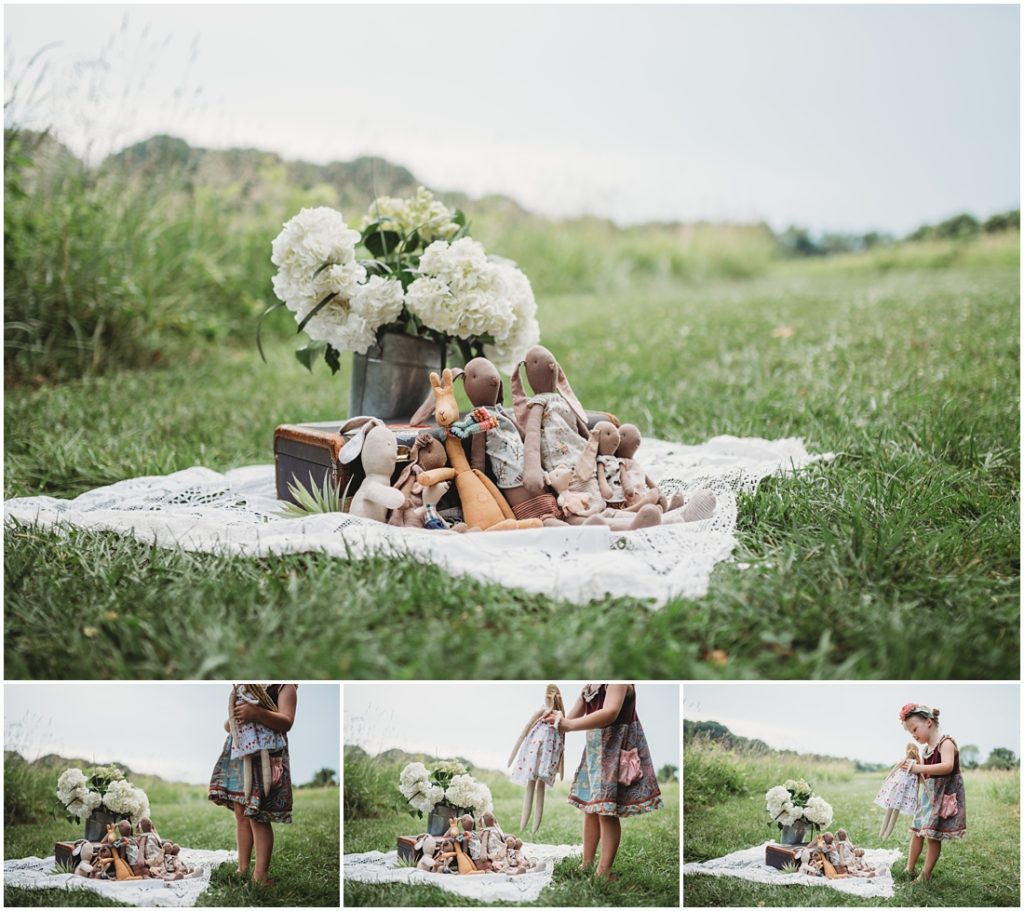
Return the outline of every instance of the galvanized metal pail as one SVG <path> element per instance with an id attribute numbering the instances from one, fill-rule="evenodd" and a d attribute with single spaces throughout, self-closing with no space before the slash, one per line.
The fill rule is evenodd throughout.
<path id="1" fill-rule="evenodd" d="M 123 816 L 112 813 L 108 811 L 98 809 L 93 811 L 91 815 L 85 820 L 85 832 L 84 837 L 87 841 L 94 842 L 99 842 L 106 836 L 108 824 L 116 824 Z"/>
<path id="2" fill-rule="evenodd" d="M 370 415 L 386 420 L 408 420 L 430 393 L 430 371 L 440 372 L 445 365 L 445 347 L 431 340 L 389 332 L 383 336 L 379 345 L 372 346 L 365 355 L 354 354 L 348 416 Z"/>
<path id="3" fill-rule="evenodd" d="M 436 805 L 428 816 L 427 832 L 431 835 L 436 836 L 445 834 L 449 830 L 451 819 L 457 815 L 455 810 L 449 806 L 441 805 Z"/>

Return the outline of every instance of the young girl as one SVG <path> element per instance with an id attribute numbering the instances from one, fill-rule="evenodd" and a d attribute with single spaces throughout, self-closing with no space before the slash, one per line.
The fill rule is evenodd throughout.
<path id="1" fill-rule="evenodd" d="M 222 752 L 215 765 L 208 791 L 208 798 L 218 804 L 232 809 L 236 819 L 236 837 L 240 875 L 248 872 L 254 848 L 256 863 L 252 880 L 264 885 L 274 884 L 268 875 L 274 843 L 273 823 L 292 823 L 292 790 L 287 742 L 282 750 L 271 753 L 272 781 L 266 781 L 261 763 L 252 763 L 251 793 L 246 795 L 244 757 L 231 758 L 233 738 L 230 733 L 231 723 L 225 721 L 225 730 L 230 731 Z M 237 725 L 258 724 L 286 736 L 294 722 L 297 700 L 297 684 L 274 684 L 266 687 L 266 691 L 277 708 L 273 710 L 241 700 L 235 704 L 234 719 Z"/>
<path id="2" fill-rule="evenodd" d="M 966 812 L 964 784 L 960 769 L 958 747 L 952 738 L 939 732 L 939 709 L 912 703 L 901 707 L 899 718 L 910 735 L 923 746 L 924 761 L 919 763 L 908 758 L 904 766 L 909 773 L 923 775 L 923 783 L 917 811 L 910 830 L 912 834 L 906 872 L 912 876 L 926 838 L 927 849 L 924 867 L 918 879 L 928 880 L 939 857 L 943 840 L 962 838 L 966 833 Z"/>
<path id="3" fill-rule="evenodd" d="M 617 878 L 611 871 L 621 838 L 620 818 L 664 808 L 643 729 L 636 712 L 636 693 L 633 685 L 610 684 L 587 684 L 568 715 L 562 717 L 553 711 L 543 718 L 562 732 L 587 731 L 585 750 L 571 787 L 569 802 L 584 812 L 582 869 L 588 869 L 593 864 L 598 847 L 602 846 L 596 876 L 613 880 Z M 639 766 L 634 773 L 640 777 L 628 784 L 620 784 L 620 757 L 623 752 L 636 750 Z"/>

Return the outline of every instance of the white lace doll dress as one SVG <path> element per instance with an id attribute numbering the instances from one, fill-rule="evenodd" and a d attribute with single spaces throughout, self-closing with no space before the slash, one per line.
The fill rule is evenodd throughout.
<path id="1" fill-rule="evenodd" d="M 560 760 L 564 749 L 563 737 L 554 726 L 538 720 L 530 730 L 519 749 L 510 777 L 514 783 L 525 786 L 531 781 L 542 781 L 549 787 L 554 785 Z"/>
<path id="2" fill-rule="evenodd" d="M 913 816 L 917 810 L 918 802 L 918 780 L 917 776 L 908 772 L 901 766 L 897 766 L 890 772 L 876 796 L 874 803 L 879 806 L 886 809 L 894 809 L 901 813 Z"/>
<path id="3" fill-rule="evenodd" d="M 285 736 L 263 725 L 249 722 L 237 724 L 238 736 L 237 746 L 232 738 L 230 759 L 236 759 L 255 754 L 265 750 L 272 752 L 284 749 L 288 744 Z M 249 693 L 240 692 L 238 696 L 241 700 L 258 705 L 258 700 Z"/>

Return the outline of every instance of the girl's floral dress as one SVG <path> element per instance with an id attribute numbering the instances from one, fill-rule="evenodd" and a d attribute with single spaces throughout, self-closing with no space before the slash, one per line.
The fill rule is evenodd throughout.
<path id="1" fill-rule="evenodd" d="M 934 765 L 941 762 L 940 747 L 943 741 L 949 739 L 955 749 L 953 772 L 945 776 L 925 776 L 919 804 L 910 830 L 913 834 L 932 839 L 958 839 L 964 837 L 967 827 L 964 783 L 960 768 L 958 747 L 951 737 L 943 735 L 931 751 L 924 750 L 923 765 Z"/>
<path id="2" fill-rule="evenodd" d="M 283 749 L 271 752 L 271 760 L 280 760 L 281 774 L 279 783 L 275 786 L 268 782 L 264 782 L 261 763 L 252 763 L 253 790 L 247 802 L 245 795 L 243 758 L 231 758 L 232 738 L 228 733 L 224 747 L 215 764 L 208 790 L 208 800 L 231 809 L 235 803 L 243 805 L 245 816 L 258 822 L 271 823 L 291 823 L 293 801 L 289 754 L 286 736 Z M 276 705 L 283 684 L 275 684 L 267 687 L 268 693 Z"/>
<path id="3" fill-rule="evenodd" d="M 613 723 L 605 727 L 586 731 L 585 750 L 571 787 L 568 802 L 584 812 L 608 816 L 628 817 L 663 808 L 664 804 L 657 781 L 645 735 L 636 711 L 635 690 L 631 685 L 618 716 Z M 630 786 L 621 785 L 618 780 L 619 755 L 622 750 L 637 749 L 642 773 L 640 779 Z M 590 700 L 585 699 L 585 714 L 590 714 L 603 707 L 607 685 L 602 683 Z"/>

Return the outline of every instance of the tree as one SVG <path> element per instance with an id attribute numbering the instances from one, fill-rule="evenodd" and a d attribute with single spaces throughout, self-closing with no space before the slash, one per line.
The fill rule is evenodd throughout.
<path id="1" fill-rule="evenodd" d="M 1019 766 L 1019 760 L 1014 752 L 1007 748 L 999 747 L 993 749 L 990 753 L 984 767 L 990 769 L 1011 769 Z"/>
<path id="2" fill-rule="evenodd" d="M 976 745 L 970 744 L 960 748 L 960 755 L 961 765 L 967 769 L 974 769 L 978 767 L 980 760 L 980 750 Z"/>
<path id="3" fill-rule="evenodd" d="M 678 767 L 671 764 L 666 764 L 659 769 L 657 773 L 657 780 L 665 782 L 673 782 L 678 780 Z"/>
<path id="4" fill-rule="evenodd" d="M 320 769 L 315 772 L 310 783 L 310 787 L 329 787 L 338 786 L 335 778 L 336 774 L 334 770 L 326 767 Z"/>

